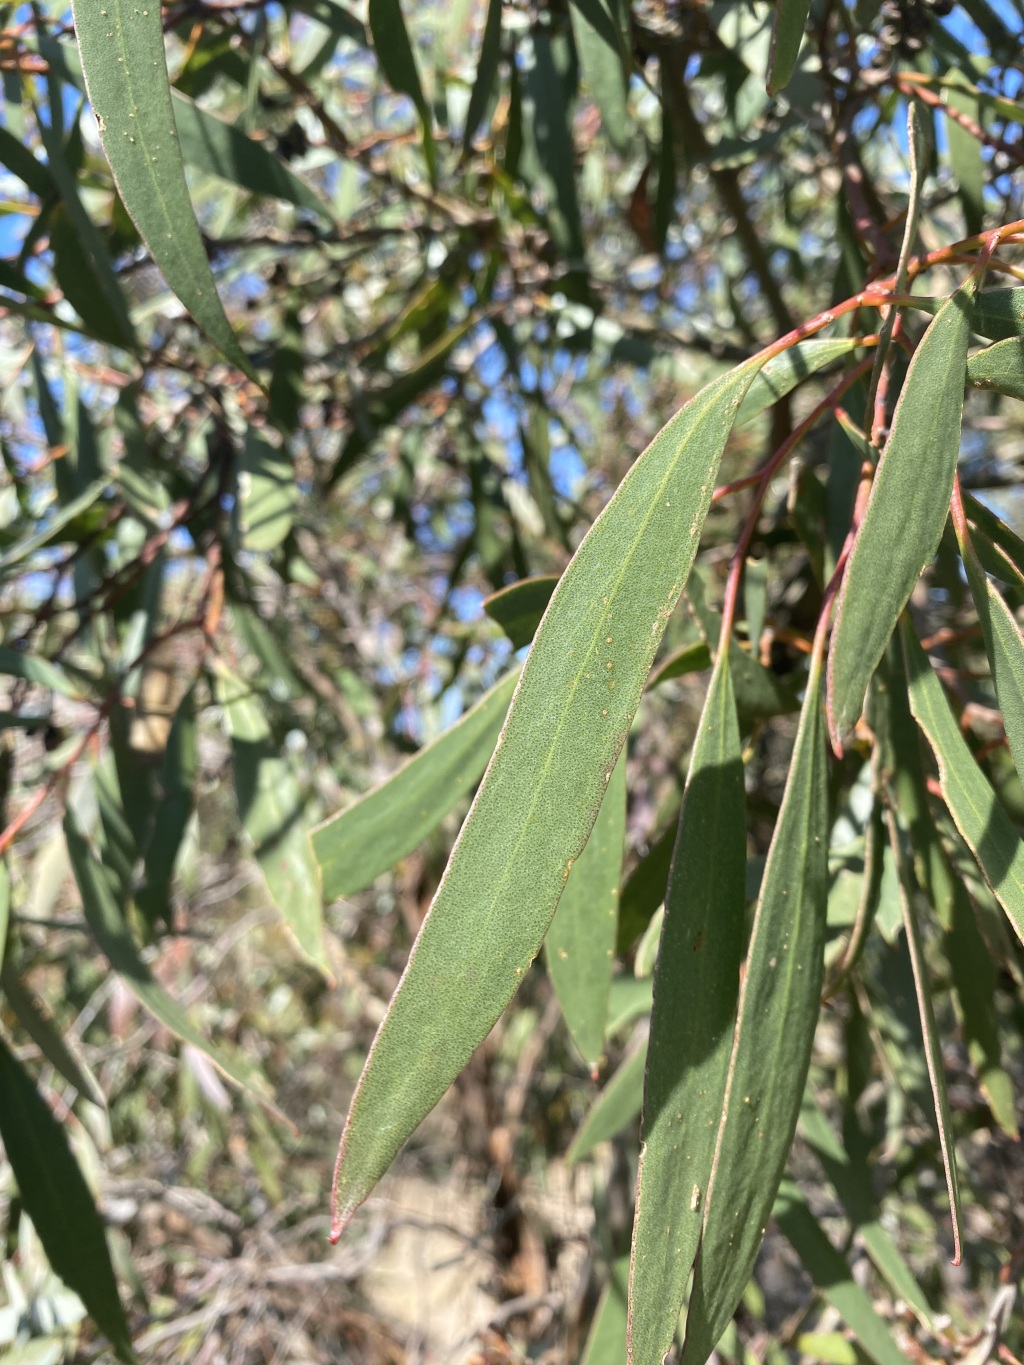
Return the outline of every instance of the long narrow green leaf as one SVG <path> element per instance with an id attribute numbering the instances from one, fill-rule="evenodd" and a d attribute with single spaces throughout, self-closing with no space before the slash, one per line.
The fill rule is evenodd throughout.
<path id="1" fill-rule="evenodd" d="M 122 1361 L 134 1360 L 129 1331 L 114 1276 L 102 1221 L 64 1132 L 30 1078 L 0 1036 L 0 1135 L 26 1211 L 30 1216 L 54 1271 L 79 1297 Z"/>
<path id="2" fill-rule="evenodd" d="M 375 50 L 384 74 L 394 90 L 410 97 L 422 124 L 424 155 L 431 181 L 436 183 L 437 165 L 430 107 L 424 95 L 415 54 L 409 38 L 400 0 L 369 0 L 368 15 Z"/>
<path id="3" fill-rule="evenodd" d="M 941 1040 L 936 1021 L 921 932 L 914 901 L 916 885 L 911 867 L 912 856 L 909 851 L 909 834 L 894 801 L 890 799 L 887 812 L 891 845 L 899 880 L 903 924 L 911 962 L 927 1066 L 950 1205 L 954 1246 L 953 1265 L 960 1265 L 962 1257 L 962 1211 L 951 1114 L 945 1077 Z"/>
<path id="4" fill-rule="evenodd" d="M 86 1070 L 71 1050 L 61 1033 L 34 993 L 18 975 L 11 963 L 0 964 L 0 988 L 7 1002 L 27 1034 L 40 1050 L 46 1060 L 84 1097 L 100 1107 L 105 1106 L 105 1100 L 94 1079 Z"/>
<path id="5" fill-rule="evenodd" d="M 1024 540 L 987 506 L 969 492 L 964 492 L 963 498 L 965 510 L 970 523 L 978 528 L 1006 557 L 1016 571 L 1018 577 L 1024 576 Z"/>
<path id="6" fill-rule="evenodd" d="M 0 555 L 0 574 L 4 574 L 39 550 L 61 542 L 62 533 L 95 504 L 110 487 L 110 479 L 105 477 L 93 481 L 78 495 L 55 510 L 52 515 L 47 515 L 39 526 Z"/>
<path id="7" fill-rule="evenodd" d="M 198 767 L 198 737 L 193 695 L 190 691 L 182 701 L 171 727 L 166 748 L 158 773 L 160 796 L 149 841 L 144 851 L 144 879 L 136 894 L 136 903 L 151 927 L 160 919 L 169 924 L 172 880 L 183 838 L 194 807 Z"/>
<path id="8" fill-rule="evenodd" d="M 574 38 L 585 85 L 600 111 L 603 128 L 611 144 L 622 152 L 628 146 L 629 132 L 628 100 L 629 74 L 624 58 L 625 44 L 618 26 L 618 16 L 611 11 L 616 8 L 615 0 L 574 0 L 569 8 Z M 591 21 L 600 14 L 598 26 Z"/>
<path id="9" fill-rule="evenodd" d="M 791 347 L 768 362 L 752 384 L 740 408 L 737 420 L 739 425 L 745 424 L 790 392 L 806 379 L 825 368 L 863 344 L 858 338 L 817 339 L 813 338 Z"/>
<path id="10" fill-rule="evenodd" d="M 247 136 L 238 125 L 230 124 L 201 108 L 180 91 L 172 90 L 172 107 L 179 145 L 184 162 L 199 171 L 217 177 L 260 196 L 274 197 L 314 214 L 330 227 L 334 226 L 333 216 L 323 199 L 265 146 Z"/>
<path id="11" fill-rule="evenodd" d="M 785 88 L 792 76 L 796 66 L 810 8 L 810 0 L 777 0 L 771 43 L 767 81 L 768 92 L 773 95 Z"/>
<path id="12" fill-rule="evenodd" d="M 626 765 L 624 748 L 617 762 L 587 844 L 573 866 L 546 937 L 545 946 L 548 971 L 570 1033 L 584 1060 L 595 1072 L 603 1052 L 609 993 L 613 974 L 619 892 L 626 821 Z"/>
<path id="13" fill-rule="evenodd" d="M 594 1102 L 567 1151 L 566 1159 L 569 1164 L 574 1164 L 588 1155 L 601 1143 L 609 1140 L 629 1124 L 639 1118 L 642 1107 L 647 1048 L 645 1039 L 643 1044 L 628 1053 Z"/>
<path id="14" fill-rule="evenodd" d="M 875 1267 L 897 1298 L 906 1302 L 927 1330 L 932 1328 L 932 1311 L 924 1293 L 899 1249 L 879 1219 L 873 1187 L 871 1169 L 865 1162 L 856 1166 L 840 1143 L 818 1105 L 808 1092 L 801 1109 L 799 1123 L 802 1136 L 815 1153 Z"/>
<path id="15" fill-rule="evenodd" d="M 976 296 L 971 326 L 972 331 L 978 335 L 994 341 L 1004 340 L 1024 335 L 1024 287 L 1016 286 L 981 291 Z M 919 296 L 914 298 L 908 306 L 937 315 L 945 305 L 944 300 Z"/>
<path id="16" fill-rule="evenodd" d="M 820 1003 L 828 884 L 828 766 L 821 690 L 821 659 L 816 655 L 812 664 L 787 783 L 766 864 L 747 957 L 715 1157 L 706 1196 L 700 1249 L 689 1307 L 682 1362 L 704 1363 L 727 1326 L 750 1277 L 791 1146 L 803 1094 Z"/>
<path id="17" fill-rule="evenodd" d="M 489 0 L 477 69 L 466 117 L 463 139 L 464 148 L 468 151 L 486 112 L 499 66 L 501 54 L 501 25 L 503 5 L 502 0 Z"/>
<path id="18" fill-rule="evenodd" d="M 102 951 L 129 988 L 152 1015 L 174 1034 L 204 1052 L 228 1078 L 266 1104 L 266 1096 L 253 1088 L 251 1077 L 225 1057 L 195 1025 L 182 1008 L 159 984 L 141 958 L 126 921 L 118 905 L 105 868 L 95 858 L 70 806 L 65 814 L 64 830 L 70 864 L 82 899 L 83 913 Z"/>
<path id="19" fill-rule="evenodd" d="M 92 0 L 74 0 L 72 5 L 87 90 L 104 148 L 125 207 L 169 285 L 205 333 L 231 363 L 259 382 L 224 313 L 188 193 L 173 113 L 164 50 L 161 8 L 155 4 L 145 7 L 128 0 L 107 0 L 103 9 Z"/>
<path id="20" fill-rule="evenodd" d="M 976 762 L 960 730 L 941 685 L 908 621 L 904 621 L 901 632 L 912 712 L 935 754 L 943 797 L 962 837 L 970 848 L 1019 938 L 1024 942 L 1024 845 L 1013 823 Z"/>
<path id="21" fill-rule="evenodd" d="M 53 118 L 54 105 L 63 99 L 63 86 L 52 70 L 48 82 L 51 106 L 51 121 L 36 120 L 47 155 L 49 171 L 61 194 L 79 256 L 85 262 L 90 283 L 102 299 L 102 304 L 94 309 L 87 301 L 86 306 L 90 316 L 82 315 L 91 326 L 93 317 L 99 317 L 101 335 L 110 330 L 112 341 L 128 349 L 135 349 L 137 342 L 129 316 L 127 302 L 114 271 L 107 247 L 99 230 L 83 205 L 75 172 L 69 164 L 60 130 Z"/>
<path id="22" fill-rule="evenodd" d="M 884 1320 L 879 1316 L 867 1294 L 855 1281 L 845 1260 L 834 1248 L 807 1205 L 796 1186 L 787 1181 L 783 1183 L 774 1211 L 775 1220 L 796 1251 L 813 1281 L 850 1329 L 860 1346 L 879 1365 L 907 1365 L 907 1358 L 897 1346 Z"/>
<path id="23" fill-rule="evenodd" d="M 556 575 L 527 578 L 511 584 L 490 595 L 482 604 L 486 614 L 498 624 L 516 649 L 522 648 L 531 642 L 558 581 Z"/>
<path id="24" fill-rule="evenodd" d="M 628 1258 L 623 1257 L 612 1268 L 609 1280 L 600 1298 L 579 1365 L 622 1365 L 626 1358 L 627 1316 L 627 1281 L 629 1265 Z"/>
<path id="25" fill-rule="evenodd" d="M 997 343 L 969 357 L 967 364 L 967 374 L 968 382 L 978 388 L 992 390 L 1017 399 L 1024 399 L 1024 337 L 1015 336 Z"/>
<path id="26" fill-rule="evenodd" d="M 1024 776 L 1024 639 L 1013 613 L 995 586 L 984 572 L 968 534 L 960 543 L 962 557 L 981 626 L 1006 735 L 1017 773 Z"/>
<path id="27" fill-rule="evenodd" d="M 839 752 L 860 714 L 867 686 L 919 577 L 936 552 L 946 520 L 959 450 L 967 348 L 970 335 L 973 287 L 970 281 L 946 302 L 925 334 L 911 362 L 895 411 L 891 434 L 879 462 L 865 514 L 855 540 L 843 582 L 828 661 L 829 721 L 834 745 Z"/>
<path id="28" fill-rule="evenodd" d="M 231 738 L 235 788 L 240 817 L 272 899 L 303 953 L 328 979 L 332 979 L 324 938 L 323 909 L 317 886 L 316 865 L 307 831 L 306 802 L 292 767 L 271 740 L 270 728 L 259 701 L 248 687 L 225 673 L 218 680 L 225 709 L 226 725 Z"/>
<path id="29" fill-rule="evenodd" d="M 357 893 L 419 845 L 482 774 L 498 739 L 519 674 L 514 669 L 490 689 L 463 717 L 376 788 L 314 829 L 310 839 L 320 871 L 324 900 L 331 901 Z"/>
<path id="30" fill-rule="evenodd" d="M 757 357 L 706 387 L 669 422 L 632 467 L 579 548 L 558 584 L 526 662 L 501 737 L 359 1083 L 341 1144 L 335 1183 L 334 1236 L 341 1230 L 421 1118 L 434 1106 L 511 998 L 541 945 L 573 862 L 586 842 L 612 769 L 635 713 L 655 651 L 689 574 L 736 409 L 761 361 Z"/>
<path id="31" fill-rule="evenodd" d="M 740 737 L 727 651 L 722 651 L 716 664 L 692 754 L 666 900 L 666 911 L 654 982 L 654 1002 L 645 1086 L 630 1288 L 630 1365 L 659 1365 L 671 1345 L 700 1239 L 704 1197 L 707 1193 L 728 1072 L 744 938 L 745 876 L 745 799 Z"/>

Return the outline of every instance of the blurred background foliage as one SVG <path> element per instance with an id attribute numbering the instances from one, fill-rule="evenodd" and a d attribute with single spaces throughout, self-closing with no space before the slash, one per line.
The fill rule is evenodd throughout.
<path id="1" fill-rule="evenodd" d="M 477 773 L 468 775 L 419 845 L 368 888 L 324 905 L 308 831 L 446 730 L 503 674 L 533 626 L 503 631 L 484 601 L 519 578 L 557 574 L 653 432 L 710 376 L 896 265 L 907 199 L 906 99 L 913 93 L 933 132 L 919 238 L 926 250 L 1023 216 L 1019 0 L 814 0 L 798 70 L 781 96 L 764 91 L 773 7 L 760 3 L 598 0 L 398 2 L 180 0 L 162 9 L 180 143 L 205 244 L 225 307 L 270 396 L 227 365 L 197 331 L 143 250 L 104 160 L 63 4 L 0 4 L 0 165 L 0 783 L 6 949 L 0 978 L 5 1138 L 38 1097 L 59 1121 L 21 1156 L 64 1188 L 50 1212 L 76 1261 L 70 1151 L 99 1203 L 135 1349 L 147 1361 L 544 1361 L 620 1365 L 642 1051 L 658 910 L 704 679 L 684 673 L 647 694 L 632 739 L 618 966 L 599 1081 L 573 1050 L 542 965 L 335 1252 L 325 1250 L 327 1184 L 337 1135 L 365 1052 L 438 881 Z M 956 866 L 976 913 L 958 899 L 928 943 L 965 1186 L 968 1259 L 955 1271 L 895 871 L 877 850 L 857 747 L 835 768 L 829 963 L 838 963 L 866 882 L 879 876 L 878 935 L 824 1007 L 792 1173 L 723 1361 L 1014 1360 L 1024 1345 L 1012 1308 L 1024 1244 L 1019 1146 L 1023 961 L 980 878 Z M 813 433 L 771 490 L 754 541 L 742 626 L 756 654 L 744 720 L 752 887 L 769 843 L 794 729 L 792 675 L 820 608 L 823 571 L 849 521 L 850 458 L 840 429 Z M 3 1353 L 16 1362 L 102 1359 L 107 1348 L 70 1285 L 105 1310 L 95 1275 L 46 1256 L 9 1165 L 2 1166 Z M 949 673 L 973 744 L 1018 823 L 1024 799 L 1005 746 L 952 542 L 916 603 L 930 633 L 950 631 Z M 1020 524 L 1022 420 L 1011 402 L 973 395 L 960 474 L 1007 522 Z M 742 490 L 711 510 L 696 585 L 669 627 L 663 651 L 705 666 L 732 538 L 744 509 Z M 746 475 L 812 405 L 803 388 L 736 432 L 721 480 Z"/>

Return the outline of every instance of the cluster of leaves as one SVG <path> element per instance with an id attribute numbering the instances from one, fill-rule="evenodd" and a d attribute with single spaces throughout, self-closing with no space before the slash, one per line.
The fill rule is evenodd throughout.
<path id="1" fill-rule="evenodd" d="M 626 1023 L 646 1019 L 584 1121 L 572 1158 L 642 1122 L 631 1253 L 616 1245 L 587 1357 L 658 1365 L 679 1333 L 686 1362 L 743 1350 L 728 1334 L 772 1215 L 844 1327 L 804 1349 L 889 1364 L 902 1350 L 786 1169 L 798 1125 L 920 1351 L 949 1349 L 930 1301 L 880 1220 L 869 1165 L 876 1151 L 931 1156 L 906 1118 L 930 1102 L 960 1260 L 963 1222 L 957 1151 L 976 1129 L 1014 1137 L 1024 925 L 1024 640 L 1024 541 L 1013 529 L 1015 404 L 1024 398 L 1024 295 L 1014 249 L 1022 243 L 1016 11 L 977 0 L 948 18 L 927 5 L 727 4 L 707 9 L 601 0 L 404 12 L 396 0 L 370 0 L 365 21 L 336 0 L 211 7 L 75 0 L 72 28 L 61 7 L 5 14 L 3 159 L 12 250 L 0 263 L 7 350 L 3 423 L 4 832 L 0 1135 L 22 1200 L 52 1265 L 126 1360 L 133 1350 L 98 1215 L 64 1132 L 18 1052 L 26 1038 L 87 1104 L 96 1087 L 37 1001 L 30 980 L 48 939 L 26 900 L 25 839 L 56 818 L 87 928 L 110 967 L 164 1027 L 272 1106 L 265 1083 L 186 1012 L 147 965 L 146 946 L 188 927 L 183 892 L 211 735 L 233 780 L 238 826 L 302 958 L 329 983 L 339 960 L 323 907 L 366 891 L 475 796 L 356 1090 L 334 1176 L 335 1237 L 510 1003 L 541 950 L 575 1048 L 597 1074 Z M 985 1102 L 956 1114 L 946 1081 L 951 1040 L 962 1042 Z M 712 669 L 694 736 L 673 720 L 683 677 Z M 378 787 L 328 814 L 378 771 L 383 731 L 415 753 Z M 978 1261 L 981 1287 L 1020 1269 L 1010 1253 Z M 841 1064 L 813 1044 L 838 1023 Z M 678 397 L 697 391 L 628 463 Z M 652 731 L 668 745 L 668 767 L 650 763 Z"/>

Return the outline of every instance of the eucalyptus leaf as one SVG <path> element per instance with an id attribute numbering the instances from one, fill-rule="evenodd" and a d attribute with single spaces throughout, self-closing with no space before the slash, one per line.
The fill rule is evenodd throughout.
<path id="1" fill-rule="evenodd" d="M 703 1364 L 724 1332 L 749 1279 L 781 1179 L 797 1123 L 820 1005 L 828 882 L 828 767 L 819 656 L 813 658 L 786 787 L 765 866 L 746 960 L 714 1160 L 703 1205 L 703 1225 L 681 1361 Z"/>
<path id="2" fill-rule="evenodd" d="M 967 351 L 972 319 L 973 282 L 969 282 L 948 299 L 927 330 L 910 364 L 894 415 L 891 433 L 879 462 L 868 503 L 846 566 L 828 660 L 829 721 L 834 745 L 839 752 L 861 713 L 866 688 L 916 583 L 937 550 L 946 521 L 959 451 Z"/>
<path id="3" fill-rule="evenodd" d="M 259 382 L 224 313 L 188 192 L 176 130 L 165 59 L 161 6 L 143 7 L 128 0 L 108 0 L 102 9 L 90 0 L 73 0 L 73 11 L 86 86 L 104 148 L 125 207 L 169 285 L 205 333 L 231 363 Z"/>
<path id="4" fill-rule="evenodd" d="M 726 1091 L 744 936 L 746 822 L 742 756 L 727 650 L 719 654 L 693 749 L 666 899 L 666 911 L 654 982 L 654 997 L 645 1089 L 630 1281 L 630 1365 L 660 1365 L 671 1344 L 701 1237 L 703 1205 L 711 1175 L 719 1120 Z"/>
<path id="5" fill-rule="evenodd" d="M 70 1289 L 76 1292 L 122 1362 L 134 1361 L 128 1326 L 117 1288 L 103 1225 L 91 1194 L 61 1126 L 27 1074 L 0 1035 L 0 1135 L 25 1208 L 31 1218 L 52 1267 Z"/>
<path id="6" fill-rule="evenodd" d="M 333 1235 L 337 1236 L 413 1129 L 441 1096 L 512 997 L 542 943 L 573 862 L 583 849 L 642 692 L 658 643 L 686 582 L 736 409 L 761 362 L 759 356 L 708 385 L 668 423 L 632 467 L 577 551 L 555 591 L 519 681 L 501 737 L 359 1082 L 342 1139 L 335 1179 Z M 471 947 L 483 938 L 490 948 L 482 958 Z"/>

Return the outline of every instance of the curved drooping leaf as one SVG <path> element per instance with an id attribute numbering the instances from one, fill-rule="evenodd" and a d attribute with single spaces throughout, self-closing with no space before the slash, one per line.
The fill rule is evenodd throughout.
<path id="1" fill-rule="evenodd" d="M 258 431 L 249 426 L 237 463 L 237 493 L 233 514 L 233 527 L 240 547 L 253 552 L 268 552 L 274 550 L 290 533 L 299 496 L 293 459 L 286 449 L 273 445 Z"/>
<path id="2" fill-rule="evenodd" d="M 172 89 L 172 106 L 178 140 L 184 162 L 199 171 L 217 177 L 254 194 L 276 198 L 314 214 L 329 227 L 334 227 L 333 216 L 322 198 L 264 145 L 247 136 L 237 124 L 231 124 L 201 108 L 180 91 Z"/>
<path id="3" fill-rule="evenodd" d="M 357 893 L 419 845 L 463 795 L 477 782 L 495 748 L 519 674 L 514 669 L 496 684 L 450 728 L 405 763 L 390 778 L 314 829 L 310 839 L 320 871 L 324 900 L 330 901 Z"/>
<path id="4" fill-rule="evenodd" d="M 105 1099 L 95 1080 L 72 1051 L 53 1019 L 24 979 L 20 978 L 11 963 L 0 964 L 0 991 L 27 1035 L 31 1038 L 50 1065 L 84 1097 L 100 1107 L 105 1107 Z"/>
<path id="5" fill-rule="evenodd" d="M 912 969 L 926 1062 L 931 1088 L 951 1213 L 954 1248 L 953 1265 L 960 1264 L 962 1257 L 962 1212 L 951 1115 L 942 1054 L 942 1044 L 936 1021 L 921 932 L 914 900 L 916 884 L 912 870 L 912 856 L 906 822 L 891 799 L 887 811 L 891 845 L 899 882 L 902 917 Z"/>
<path id="6" fill-rule="evenodd" d="M 502 0 L 489 0 L 477 69 L 466 117 L 463 140 L 464 148 L 468 150 L 486 112 L 499 66 L 501 54 L 501 40 Z"/>
<path id="7" fill-rule="evenodd" d="M 924 1293 L 899 1249 L 880 1220 L 873 1185 L 871 1167 L 864 1161 L 855 1164 L 838 1140 L 825 1116 L 809 1092 L 801 1108 L 799 1123 L 801 1135 L 815 1153 L 875 1267 L 897 1297 L 903 1299 L 927 1329 L 932 1328 L 932 1310 Z"/>
<path id="8" fill-rule="evenodd" d="M 129 1330 L 115 1280 L 103 1225 L 91 1194 L 60 1124 L 0 1035 L 0 1135 L 25 1208 L 31 1218 L 50 1263 L 65 1284 L 77 1294 L 122 1361 L 134 1360 Z"/>
<path id="9" fill-rule="evenodd" d="M 757 658 L 734 639 L 731 648 L 730 665 L 738 712 L 745 721 L 788 713 L 800 709 L 796 697 L 800 674 L 780 679 L 761 664 Z M 721 614 L 707 603 L 704 588 L 699 575 L 695 574 L 687 586 L 686 600 L 712 655 L 716 655 L 721 632 Z"/>
<path id="10" fill-rule="evenodd" d="M 600 1297 L 579 1365 L 622 1365 L 626 1351 L 628 1258 L 623 1257 L 612 1266 L 609 1282 Z"/>
<path id="11" fill-rule="evenodd" d="M 898 1347 L 887 1326 L 874 1307 L 869 1296 L 854 1279 L 846 1260 L 835 1249 L 808 1206 L 796 1185 L 786 1180 L 781 1187 L 774 1211 L 775 1220 L 796 1251 L 812 1280 L 849 1328 L 861 1348 L 879 1365 L 906 1365 L 907 1357 Z"/>
<path id="12" fill-rule="evenodd" d="M 648 681 L 648 687 L 653 688 L 664 682 L 695 672 L 699 672 L 711 667 L 712 657 L 707 644 L 703 641 L 685 645 L 674 651 L 653 671 Z"/>
<path id="13" fill-rule="evenodd" d="M 771 359 L 763 368 L 751 386 L 740 408 L 737 420 L 739 425 L 745 424 L 790 392 L 806 379 L 864 344 L 859 338 L 839 338 L 827 339 L 813 338 L 794 345 Z"/>
<path id="14" fill-rule="evenodd" d="M 682 1363 L 703 1365 L 727 1326 L 750 1277 L 784 1169 L 798 1119 L 820 1005 L 828 887 L 828 765 L 821 688 L 821 661 L 816 655 L 812 663 L 786 787 L 764 871 L 741 988 L 727 1086 L 704 1209 L 700 1248 L 689 1306 Z"/>
<path id="15" fill-rule="evenodd" d="M 436 181 L 436 152 L 430 107 L 424 94 L 414 50 L 410 41 L 400 0 L 369 0 L 368 15 L 373 42 L 382 70 L 393 89 L 411 98 L 422 125 L 424 155 L 431 181 Z"/>
<path id="16" fill-rule="evenodd" d="M 943 797 L 961 835 L 971 850 L 1019 938 L 1024 942 L 1024 844 L 1007 812 L 973 757 L 945 696 L 941 684 L 908 621 L 903 620 L 901 635 L 908 678 L 910 702 L 913 713 L 935 755 Z"/>
<path id="17" fill-rule="evenodd" d="M 543 941 L 568 874 L 588 837 L 609 777 L 634 715 L 655 651 L 689 574 L 736 408 L 762 359 L 757 357 L 710 384 L 680 410 L 638 459 L 576 552 L 553 595 L 516 690 L 501 737 L 360 1080 L 341 1143 L 335 1181 L 333 1233 L 336 1237 L 409 1134 L 444 1092 L 513 995 Z"/>
<path id="18" fill-rule="evenodd" d="M 231 739 L 235 789 L 241 822 L 251 843 L 270 895 L 302 952 L 328 979 L 332 980 L 324 939 L 323 908 L 317 885 L 316 864 L 308 838 L 306 801 L 291 765 L 272 741 L 270 727 L 259 701 L 248 686 L 225 672 L 218 677 L 227 729 Z"/>
<path id="19" fill-rule="evenodd" d="M 969 522 L 978 528 L 1009 562 L 1015 576 L 1011 581 L 1024 577 L 1024 540 L 994 512 L 971 493 L 964 491 L 963 496 L 964 507 Z"/>
<path id="20" fill-rule="evenodd" d="M 516 649 L 522 648 L 531 642 L 558 581 L 557 576 L 549 575 L 523 579 L 499 590 L 485 599 L 482 605 L 486 614 L 498 624 Z"/>
<path id="21" fill-rule="evenodd" d="M 628 99 L 629 74 L 625 59 L 626 45 L 620 30 L 617 0 L 573 0 L 570 6 L 570 17 L 584 82 L 599 110 L 606 135 L 616 149 L 623 152 L 628 144 L 629 132 Z"/>
<path id="22" fill-rule="evenodd" d="M 47 81 L 51 107 L 51 121 L 38 120 L 37 124 L 47 155 L 49 172 L 61 195 L 66 219 L 60 214 L 56 221 L 55 238 L 63 257 L 65 247 L 75 252 L 76 261 L 84 264 L 88 283 L 99 297 L 93 302 L 81 282 L 72 283 L 73 296 L 86 307 L 86 313 L 82 313 L 75 302 L 76 310 L 91 327 L 99 323 L 99 334 L 116 344 L 133 351 L 138 345 L 129 315 L 126 298 L 115 273 L 108 249 L 102 235 L 83 204 L 76 175 L 69 162 L 59 123 L 52 118 L 55 104 L 63 99 L 63 85 L 52 68 Z M 62 268 L 58 274 L 67 283 L 70 272 Z"/>
<path id="23" fill-rule="evenodd" d="M 1024 336 L 1014 336 L 990 346 L 968 358 L 967 367 L 968 382 L 978 388 L 992 390 L 1016 399 L 1024 399 Z"/>
<path id="24" fill-rule="evenodd" d="M 630 1365 L 659 1365 L 672 1343 L 699 1242 L 703 1212 L 726 1085 L 744 940 L 746 824 L 741 744 L 727 651 L 720 651 L 693 749 L 666 899 L 666 910 L 654 981 L 654 999 L 647 1062 L 630 1281 Z"/>
<path id="25" fill-rule="evenodd" d="M 613 973 L 619 891 L 626 820 L 626 768 L 624 748 L 616 764 L 591 834 L 568 878 L 545 941 L 547 968 L 570 1033 L 586 1064 L 595 1070 L 603 1053 L 610 986 Z"/>
<path id="26" fill-rule="evenodd" d="M 777 94 L 787 85 L 795 70 L 810 8 L 810 0 L 777 0 L 775 16 L 773 26 L 767 78 L 767 87 L 769 94 Z"/>
<path id="27" fill-rule="evenodd" d="M 194 1024 L 180 1004 L 165 991 L 142 960 L 123 913 L 117 902 L 109 871 L 94 856 L 70 806 L 65 813 L 64 830 L 69 859 L 82 901 L 83 914 L 101 949 L 114 969 L 147 1010 L 172 1033 L 205 1053 L 228 1078 L 266 1104 L 266 1096 L 255 1089 L 251 1077 L 224 1056 Z"/>
<path id="28" fill-rule="evenodd" d="M 162 19 L 159 5 L 144 7 L 127 0 L 106 0 L 104 8 L 90 0 L 74 0 L 72 5 L 86 85 L 104 149 L 125 207 L 169 285 L 204 332 L 230 362 L 256 381 L 257 377 L 224 313 L 188 193 L 175 124 L 164 52 Z"/>
<path id="29" fill-rule="evenodd" d="M 994 342 L 1024 335 L 1024 287 L 1016 286 L 979 291 L 976 296 L 971 325 L 971 331 Z M 935 315 L 945 306 L 944 300 L 919 296 L 910 301 L 909 306 Z"/>
<path id="30" fill-rule="evenodd" d="M 968 532 L 960 542 L 962 556 L 982 631 L 1007 739 L 1017 772 L 1024 775 L 1024 637 L 1011 610 L 980 564 Z"/>
<path id="31" fill-rule="evenodd" d="M 642 1107 L 647 1045 L 646 1038 L 643 1043 L 626 1055 L 593 1104 L 566 1153 L 566 1160 L 572 1165 L 591 1153 L 599 1144 L 612 1138 L 628 1124 L 638 1119 Z"/>
<path id="32" fill-rule="evenodd" d="M 541 191 L 547 202 L 547 213 L 552 235 L 562 253 L 574 263 L 582 262 L 585 252 L 581 213 L 576 185 L 575 156 L 565 84 L 558 56 L 563 39 L 541 24 L 535 24 L 520 48 L 526 55 L 523 76 L 522 116 L 524 136 L 524 150 L 519 173 Z"/>
<path id="33" fill-rule="evenodd" d="M 970 335 L 973 283 L 969 281 L 952 295 L 929 326 L 909 366 L 894 415 L 891 433 L 878 465 L 868 503 L 847 564 L 828 659 L 828 708 L 833 743 L 838 753 L 860 715 L 867 685 L 918 579 L 935 554 L 946 520 L 959 451 L 967 348 Z"/>

